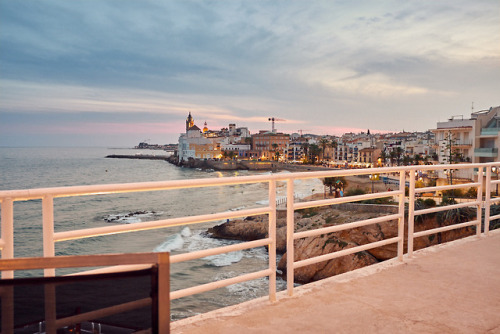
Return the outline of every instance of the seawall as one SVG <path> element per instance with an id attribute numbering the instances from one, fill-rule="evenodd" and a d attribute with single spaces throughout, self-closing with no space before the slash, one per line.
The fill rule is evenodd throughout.
<path id="1" fill-rule="evenodd" d="M 163 155 L 118 155 L 112 154 L 114 155 L 109 155 L 104 158 L 112 158 L 131 159 L 137 159 L 156 160 L 168 160 L 169 156 Z"/>

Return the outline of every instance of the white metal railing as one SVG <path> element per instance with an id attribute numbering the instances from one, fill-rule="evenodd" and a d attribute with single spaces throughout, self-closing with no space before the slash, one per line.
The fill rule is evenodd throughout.
<path id="1" fill-rule="evenodd" d="M 289 296 L 293 294 L 294 270 L 307 265 L 390 244 L 397 243 L 397 259 L 403 260 L 405 201 L 409 202 L 408 217 L 408 256 L 413 256 L 413 238 L 468 226 L 476 226 L 477 235 L 481 235 L 481 206 L 485 208 L 485 224 L 484 235 L 488 234 L 490 220 L 500 219 L 500 215 L 490 217 L 490 204 L 500 203 L 500 198 L 491 198 L 491 186 L 500 184 L 500 180 L 491 180 L 491 167 L 500 167 L 500 162 L 483 164 L 469 164 L 391 167 L 369 169 L 338 170 L 235 177 L 103 185 L 0 191 L 1 213 L 1 231 L 0 248 L 2 252 L 2 260 L 14 258 L 14 217 L 13 202 L 42 198 L 43 234 L 43 254 L 47 257 L 55 256 L 55 244 L 62 241 L 162 228 L 265 214 L 269 216 L 269 234 L 267 238 L 238 244 L 171 256 L 171 264 L 255 247 L 268 246 L 269 264 L 267 269 L 219 281 L 171 292 L 170 298 L 175 299 L 262 277 L 269 277 L 269 300 L 276 301 L 276 207 L 281 201 L 276 199 L 276 181 L 283 181 L 287 183 L 286 205 L 287 215 L 287 288 Z M 268 205 L 264 207 L 153 221 L 59 232 L 54 232 L 54 198 L 152 191 L 186 188 L 197 188 L 251 183 L 268 183 Z M 398 213 L 360 221 L 303 232 L 294 232 L 294 210 L 339 204 L 393 196 L 398 201 Z M 294 180 L 317 178 L 364 175 L 373 174 L 383 174 L 396 173 L 399 177 L 399 190 L 347 197 L 300 202 L 295 201 Z M 391 238 L 300 261 L 294 262 L 294 240 L 307 237 L 344 230 L 377 223 L 382 223 L 398 219 L 398 232 L 396 237 Z M 473 205 L 477 210 L 476 219 L 465 223 L 414 233 L 414 219 L 416 215 L 464 207 Z M 414 174 L 419 171 L 451 169 L 471 169 L 475 168 L 479 169 L 478 181 L 464 184 L 421 188 L 415 188 L 415 179 Z M 472 187 L 476 188 L 478 194 L 476 201 L 423 210 L 414 210 L 415 194 Z M 3 270 L 2 278 L 13 278 L 13 271 Z M 51 276 L 55 274 L 54 269 L 47 269 L 44 275 Z M 409 197 L 405 198 L 405 185 L 409 182 Z M 483 201 L 483 188 L 487 192 Z"/>

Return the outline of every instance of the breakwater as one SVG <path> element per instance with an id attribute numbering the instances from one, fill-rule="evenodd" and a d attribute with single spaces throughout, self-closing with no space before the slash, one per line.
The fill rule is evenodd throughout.
<path id="1" fill-rule="evenodd" d="M 167 161 L 169 157 L 170 156 L 163 155 L 165 156 L 159 155 L 123 155 L 114 154 L 104 157 L 107 158 L 112 158 L 131 159 L 137 159 L 156 160 L 163 160 Z"/>
<path id="2" fill-rule="evenodd" d="M 194 168 L 207 169 L 211 169 L 219 171 L 232 171 L 237 170 L 272 171 L 287 170 L 291 172 L 307 171 L 332 170 L 329 168 L 321 166 L 305 165 L 289 164 L 272 161 L 242 160 L 226 160 L 196 159 L 190 158 L 187 160 L 183 160 L 179 161 L 178 157 L 174 155 L 141 155 L 137 154 L 133 155 L 124 155 L 115 154 L 106 156 L 106 158 L 134 159 L 163 160 L 180 167 Z"/>
<path id="3" fill-rule="evenodd" d="M 196 159 L 190 158 L 186 160 L 179 160 L 177 156 L 170 156 L 165 160 L 177 166 L 182 167 L 206 169 L 211 169 L 220 171 L 243 170 L 255 170 L 272 171 L 284 169 L 282 164 L 272 161 L 237 160 L 222 160 L 200 159 Z"/>

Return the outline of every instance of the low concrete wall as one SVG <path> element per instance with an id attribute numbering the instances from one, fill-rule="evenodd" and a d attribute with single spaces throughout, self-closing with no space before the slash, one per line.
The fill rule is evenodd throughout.
<path id="1" fill-rule="evenodd" d="M 279 164 L 277 163 L 272 162 L 268 161 L 255 161 L 241 160 L 243 161 L 239 161 L 239 165 L 243 167 L 244 169 L 255 170 L 271 170 L 279 167 Z"/>
<path id="2" fill-rule="evenodd" d="M 220 161 L 206 160 L 206 165 L 211 168 L 217 170 L 236 170 L 241 169 L 237 161 Z"/>

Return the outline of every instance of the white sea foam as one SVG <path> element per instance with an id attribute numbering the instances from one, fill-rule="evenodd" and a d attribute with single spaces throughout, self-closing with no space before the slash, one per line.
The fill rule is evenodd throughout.
<path id="1" fill-rule="evenodd" d="M 235 241 L 229 240 L 218 239 L 207 237 L 203 231 L 199 230 L 197 231 L 193 231 L 191 235 L 188 240 L 189 241 L 186 246 L 186 250 L 189 252 L 193 252 L 201 250 L 219 247 L 229 245 L 235 243 Z"/>
<path id="2" fill-rule="evenodd" d="M 269 204 L 269 200 L 260 200 L 262 201 L 257 201 L 256 204 L 263 205 L 267 205 Z"/>
<path id="3" fill-rule="evenodd" d="M 254 248 L 248 249 L 243 252 L 245 258 L 251 258 L 251 259 L 255 258 L 260 259 L 266 261 L 268 260 L 268 253 L 266 248 L 264 247 L 257 247 L 259 248 Z"/>
<path id="4" fill-rule="evenodd" d="M 183 228 L 180 233 L 182 237 L 189 237 L 193 234 L 192 233 L 189 227 L 187 227 L 187 226 Z"/>
<path id="5" fill-rule="evenodd" d="M 268 278 L 260 278 L 255 280 L 239 283 L 227 286 L 226 288 L 230 293 L 238 296 L 245 297 L 251 296 L 255 298 L 262 294 L 267 292 L 266 290 L 266 286 L 268 282 Z"/>
<path id="6" fill-rule="evenodd" d="M 242 206 L 238 207 L 229 209 L 229 211 L 237 211 L 241 210 L 245 208 L 245 206 Z"/>
<path id="7" fill-rule="evenodd" d="M 205 259 L 207 259 L 210 263 L 211 264 L 218 267 L 228 266 L 232 264 L 232 263 L 236 263 L 240 261 L 243 257 L 243 252 L 241 251 L 235 251 L 237 252 L 225 253 L 227 254 L 222 254 L 211 256 L 206 257 Z"/>
<path id="8" fill-rule="evenodd" d="M 156 247 L 155 246 L 154 252 L 170 252 L 174 250 L 178 250 L 182 248 L 184 244 L 184 240 L 181 234 L 175 234 L 170 236 L 164 241 L 164 242 Z"/>

